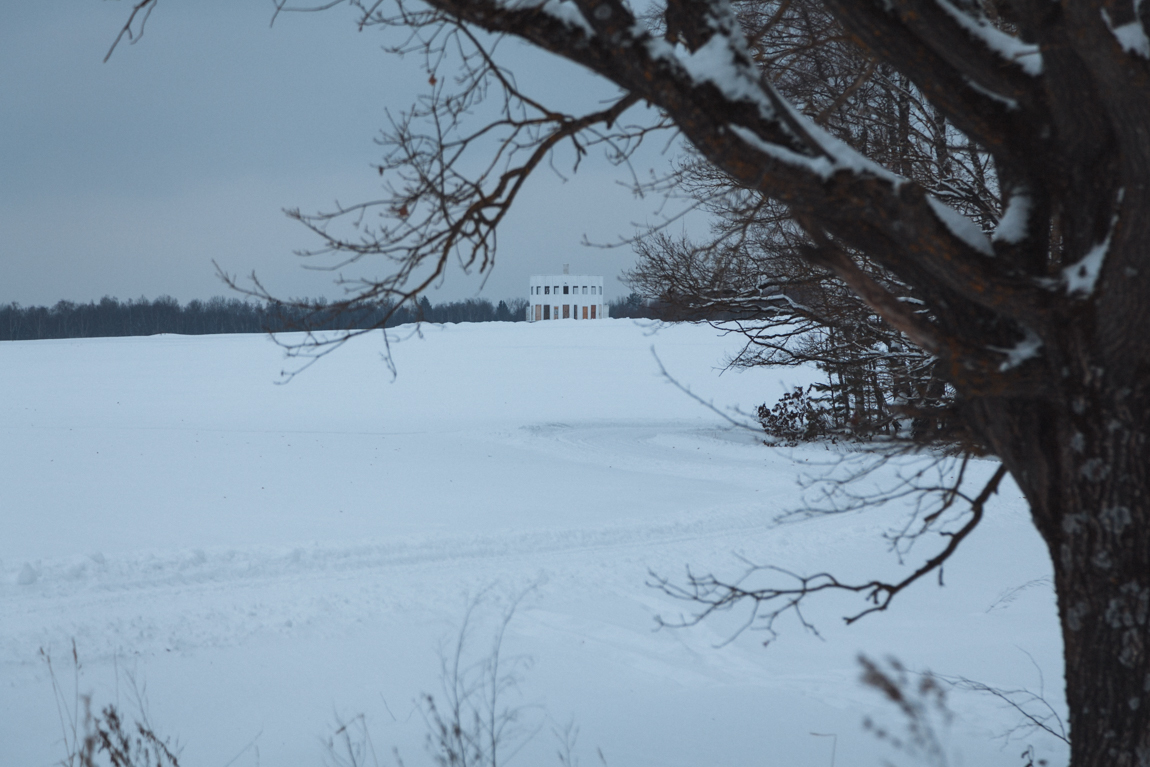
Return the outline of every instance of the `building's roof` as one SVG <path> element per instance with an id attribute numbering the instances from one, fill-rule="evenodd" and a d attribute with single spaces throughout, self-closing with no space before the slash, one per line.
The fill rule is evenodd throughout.
<path id="1" fill-rule="evenodd" d="M 568 280 L 575 279 L 603 279 L 603 275 L 583 275 L 561 274 L 535 274 L 530 276 L 530 279 L 564 279 Z"/>

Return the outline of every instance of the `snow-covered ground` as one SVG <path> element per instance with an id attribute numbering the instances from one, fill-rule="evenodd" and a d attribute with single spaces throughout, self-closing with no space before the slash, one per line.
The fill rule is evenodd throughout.
<path id="1" fill-rule="evenodd" d="M 899 717 L 859 680 L 859 653 L 1007 688 L 1041 688 L 1061 708 L 1061 654 L 1047 558 L 1014 485 L 1006 485 L 946 573 L 899 596 L 891 610 L 846 627 L 839 617 L 864 606 L 856 597 L 813 600 L 806 614 L 820 628 L 820 639 L 788 619 L 768 649 L 761 632 L 747 631 L 729 641 L 743 613 L 726 614 L 689 629 L 656 630 L 655 615 L 670 619 L 691 609 L 646 585 L 653 570 L 681 583 L 686 566 L 735 578 L 744 568 L 737 555 L 809 572 L 826 568 L 850 578 L 905 575 L 929 551 L 924 544 L 901 566 L 881 538 L 906 515 L 902 507 L 775 525 L 775 516 L 802 503 L 797 478 L 822 471 L 840 455 L 828 447 L 766 448 L 666 381 L 651 348 L 674 377 L 706 401 L 748 409 L 818 375 L 808 370 L 721 371 L 738 341 L 701 326 L 662 327 L 609 319 L 592 323 L 478 324 L 392 331 L 398 377 L 390 380 L 378 336 L 356 340 L 285 385 L 275 383 L 285 363 L 277 346 L 260 336 L 159 337 L 0 343 L 0 765 L 50 765 L 63 756 L 60 719 L 40 647 L 50 654 L 65 695 L 72 695 L 71 642 L 81 659 L 80 692 L 134 711 L 132 687 L 145 688 L 149 721 L 183 745 L 183 765 L 320 765 L 335 724 L 363 715 L 380 764 L 391 764 L 394 745 L 410 766 L 432 763 L 423 748 L 425 722 L 413 705 L 421 692 L 441 693 L 440 663 L 473 603 L 468 659 L 484 658 L 502 609 L 522 595 L 503 642 L 505 658 L 524 660 L 520 684 L 503 695 L 534 736 L 508 764 L 557 765 L 555 730 L 575 722 L 581 763 L 617 766 L 830 765 L 865 765 L 914 763 L 861 727 L 868 715 L 897 731 Z M 953 765 L 1016 765 L 1026 742 L 1060 762 L 1058 743 L 1035 736 L 1006 745 L 991 738 L 1018 720 L 990 698 L 955 692 L 949 704 L 960 716 L 944 734 Z"/>

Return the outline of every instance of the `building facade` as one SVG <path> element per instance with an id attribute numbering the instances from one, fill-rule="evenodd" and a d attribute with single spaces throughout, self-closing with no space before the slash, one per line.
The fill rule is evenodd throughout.
<path id="1" fill-rule="evenodd" d="M 529 280 L 529 302 L 526 319 L 530 322 L 546 320 L 565 319 L 585 320 L 590 319 L 604 319 L 608 317 L 607 303 L 603 293 L 603 276 L 573 275 L 565 273 L 558 275 L 532 275 Z"/>

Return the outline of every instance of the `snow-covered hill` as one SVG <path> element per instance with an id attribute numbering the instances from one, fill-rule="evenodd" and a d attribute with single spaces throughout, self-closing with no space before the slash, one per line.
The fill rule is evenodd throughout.
<path id="1" fill-rule="evenodd" d="M 802 502 L 796 479 L 822 471 L 840 455 L 829 447 L 767 448 L 667 382 L 651 349 L 673 377 L 719 409 L 752 408 L 818 375 L 806 370 L 721 371 L 738 341 L 701 326 L 660 327 L 609 320 L 592 323 L 481 324 L 392 330 L 398 377 L 391 381 L 378 337 L 357 340 L 284 385 L 277 384 L 283 354 L 259 336 L 161 337 L 0 343 L 0 765 L 50 765 L 62 756 L 60 721 L 40 647 L 51 653 L 60 683 L 71 693 L 70 648 L 74 638 L 82 664 L 79 690 L 132 711 L 131 679 L 146 689 L 149 717 L 157 729 L 180 738 L 185 765 L 319 765 L 334 722 L 364 715 L 380 764 L 390 764 L 394 744 L 410 766 L 427 763 L 416 697 L 440 691 L 440 661 L 475 598 L 469 658 L 486 656 L 492 629 L 507 601 L 525 593 L 504 639 L 505 654 L 532 662 L 506 700 L 537 733 L 510 764 L 558 764 L 553 729 L 575 721 L 583 765 L 599 764 L 598 747 L 610 766 L 829 765 L 833 732 L 840 766 L 906 761 L 861 727 L 865 715 L 896 726 L 899 719 L 858 682 L 858 653 L 1008 688 L 1040 688 L 1060 707 L 1060 647 L 1046 556 L 1013 484 L 1003 490 L 945 577 L 902 594 L 890 611 L 845 628 L 839 618 L 861 604 L 838 597 L 811 603 L 821 640 L 789 620 L 767 650 L 754 630 L 728 641 L 743 614 L 729 614 L 690 629 L 656 631 L 655 615 L 671 618 L 690 609 L 647 586 L 650 571 L 681 580 L 687 566 L 736 578 L 744 566 L 736 555 L 806 571 L 830 568 L 849 577 L 908 573 L 925 547 L 900 566 L 880 536 L 906 514 L 898 508 L 777 525 L 771 520 Z M 950 704 L 961 715 L 946 740 L 962 765 L 1014 765 L 1025 741 L 1057 757 L 1058 747 L 1036 737 L 1006 746 L 989 738 L 1017 720 L 989 699 L 955 693 Z"/>

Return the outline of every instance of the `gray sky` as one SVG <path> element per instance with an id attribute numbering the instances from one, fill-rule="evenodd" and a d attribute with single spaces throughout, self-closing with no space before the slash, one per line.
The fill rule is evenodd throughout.
<path id="1" fill-rule="evenodd" d="M 232 274 L 256 272 L 275 294 L 289 296 L 338 295 L 330 274 L 305 271 L 291 251 L 317 244 L 307 230 L 283 216 L 282 208 L 298 207 L 305 212 L 376 198 L 380 192 L 376 138 L 386 112 L 405 109 L 428 82 L 417 61 L 383 54 L 379 31 L 357 32 L 350 10 L 280 16 L 272 29 L 270 1 L 162 0 L 138 45 L 120 47 L 107 65 L 100 63 L 131 8 L 127 2 L 39 0 L 0 4 L 0 303 L 40 304 L 169 294 L 182 301 L 226 293 L 211 264 L 213 258 Z M 615 276 L 632 261 L 631 249 L 598 250 L 580 246 L 582 237 L 605 243 L 631 231 L 632 222 L 656 221 L 657 200 L 637 201 L 615 181 L 623 176 L 604 161 L 592 161 L 567 183 L 549 173 L 533 180 L 501 232 L 499 263 L 481 294 L 494 300 L 525 294 L 528 274 L 554 272 L 569 262 L 573 273 L 604 274 L 610 297 L 626 292 Z M 566 64 L 516 46 L 507 47 L 519 77 L 558 94 L 602 97 L 613 92 Z M 438 301 L 477 295 L 479 281 L 454 273 L 431 299 Z M 346 276 L 369 275 L 385 266 L 371 264 Z"/>

